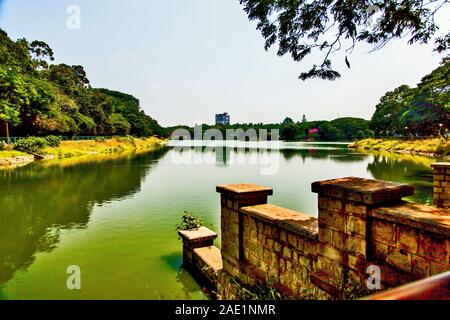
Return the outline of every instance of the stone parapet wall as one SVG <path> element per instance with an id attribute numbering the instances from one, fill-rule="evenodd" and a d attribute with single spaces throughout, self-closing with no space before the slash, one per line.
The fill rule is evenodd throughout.
<path id="1" fill-rule="evenodd" d="M 243 286 L 250 286 L 268 281 L 286 296 L 302 299 L 317 299 L 342 298 L 349 289 L 348 284 L 364 289 L 367 277 L 367 266 L 376 265 L 381 269 L 381 282 L 384 289 L 433 275 L 450 269 L 449 259 L 450 251 L 450 210 L 406 203 L 400 199 L 413 194 L 413 186 L 351 177 L 313 183 L 312 191 L 318 193 L 319 219 L 304 214 L 269 204 L 266 198 L 273 193 L 272 189 L 249 184 L 218 186 L 217 191 L 221 194 L 222 250 L 223 268 L 218 277 L 218 291 L 221 298 L 236 299 L 236 282 Z"/>

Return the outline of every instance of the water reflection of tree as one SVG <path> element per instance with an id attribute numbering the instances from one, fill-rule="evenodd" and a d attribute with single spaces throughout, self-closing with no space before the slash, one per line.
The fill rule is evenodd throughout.
<path id="1" fill-rule="evenodd" d="M 373 158 L 373 162 L 369 164 L 367 169 L 376 179 L 383 180 L 400 182 L 410 184 L 415 186 L 415 195 L 409 199 L 422 203 L 431 203 L 432 199 L 432 194 L 433 176 L 431 167 L 428 166 L 421 162 L 412 159 L 393 156 L 391 157 L 387 156 L 375 155 Z"/>
<path id="2" fill-rule="evenodd" d="M 163 149 L 144 155 L 130 156 L 113 160 L 90 163 L 74 164 L 70 166 L 46 165 L 39 163 L 9 171 L 1 171 L 0 176 L 0 286 L 11 278 L 17 270 L 26 268 L 33 262 L 35 253 L 51 251 L 59 241 L 61 229 L 85 228 L 87 224 L 94 205 L 100 205 L 106 202 L 127 197 L 139 191 L 142 180 L 151 168 L 168 150 Z"/>
<path id="3" fill-rule="evenodd" d="M 364 155 L 348 154 L 348 150 L 343 148 L 310 148 L 308 149 L 280 149 L 279 151 L 283 156 L 285 160 L 291 160 L 297 158 L 301 158 L 304 162 L 306 158 L 322 159 L 329 159 L 333 161 L 340 162 L 356 162 L 363 161 L 367 156 Z"/>

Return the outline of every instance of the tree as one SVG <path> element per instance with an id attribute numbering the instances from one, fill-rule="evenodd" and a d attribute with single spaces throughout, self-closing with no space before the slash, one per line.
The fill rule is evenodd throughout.
<path id="1" fill-rule="evenodd" d="M 370 127 L 377 135 L 408 134 L 434 135 L 438 133 L 440 125 L 445 128 L 450 128 L 450 59 L 444 58 L 440 66 L 424 77 L 415 89 L 405 85 L 399 87 L 392 91 L 385 94 L 381 99 L 371 120 Z"/>
<path id="2" fill-rule="evenodd" d="M 378 50 L 392 40 L 408 36 L 408 43 L 427 43 L 434 38 L 437 52 L 445 52 L 450 46 L 450 32 L 443 37 L 435 36 L 438 29 L 434 19 L 436 12 L 449 2 L 446 0 L 433 0 L 425 1 L 419 0 L 347 1 L 319 0 L 315 1 L 297 0 L 240 0 L 249 19 L 258 21 L 257 26 L 265 40 L 265 50 L 277 43 L 279 57 L 289 53 L 294 61 L 300 61 L 315 51 L 324 52 L 323 60 L 308 71 L 300 74 L 299 78 L 303 80 L 314 78 L 333 80 L 340 77 L 340 73 L 333 69 L 330 55 L 345 48 L 345 62 L 350 69 L 350 65 L 347 55 L 351 53 L 358 42 L 364 42 L 373 45 L 373 50 Z"/>
<path id="3" fill-rule="evenodd" d="M 374 131 L 377 136 L 385 135 L 398 134 L 402 132 L 404 127 L 400 121 L 401 116 L 405 113 L 413 97 L 413 89 L 406 85 L 402 85 L 394 90 L 386 93 L 381 99 L 379 104 L 376 106 L 376 110 L 370 123 L 370 128 Z"/>
<path id="4" fill-rule="evenodd" d="M 281 139 L 289 141 L 291 141 L 295 140 L 297 136 L 298 130 L 297 126 L 293 123 L 292 123 L 283 127 L 283 128 L 281 132 Z"/>
<path id="5" fill-rule="evenodd" d="M 22 76 L 21 76 L 11 69 L 7 69 L 0 65 L 0 118 L 5 124 L 5 132 L 9 143 L 9 124 L 13 125 L 18 125 L 21 121 L 20 116 L 21 106 L 29 103 L 29 98 L 25 82 Z"/>
<path id="6" fill-rule="evenodd" d="M 293 118 L 287 117 L 283 120 L 282 124 L 285 125 L 290 124 L 295 122 L 291 119 Z"/>

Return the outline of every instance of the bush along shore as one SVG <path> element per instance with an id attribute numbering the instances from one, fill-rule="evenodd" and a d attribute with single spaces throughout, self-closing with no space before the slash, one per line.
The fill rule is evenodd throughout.
<path id="1" fill-rule="evenodd" d="M 156 137 L 142 138 L 135 138 L 131 136 L 121 137 L 116 137 L 111 139 L 107 139 L 100 137 L 94 140 L 76 141 L 60 141 L 59 137 L 51 136 L 46 137 L 29 137 L 18 140 L 15 144 L 5 145 L 0 145 L 0 166 L 23 165 L 37 160 L 54 159 L 61 159 L 102 154 L 116 154 L 126 152 L 142 152 L 155 150 L 163 147 L 166 141 Z"/>
<path id="2" fill-rule="evenodd" d="M 399 153 L 415 154 L 438 158 L 450 158 L 450 140 L 443 138 L 415 139 L 408 140 L 394 139 L 372 139 L 365 139 L 357 141 L 349 145 L 349 148 L 369 150 L 380 150 Z"/>

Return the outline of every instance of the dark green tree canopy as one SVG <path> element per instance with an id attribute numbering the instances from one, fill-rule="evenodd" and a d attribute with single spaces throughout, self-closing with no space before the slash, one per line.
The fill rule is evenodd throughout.
<path id="1" fill-rule="evenodd" d="M 51 64 L 54 59 L 53 50 L 45 42 L 39 41 L 29 42 L 25 39 L 11 40 L 5 32 L 0 29 L 0 121 L 12 126 L 12 134 L 19 135 L 63 134 L 68 135 L 122 135 L 131 134 L 138 136 L 163 135 L 163 130 L 156 121 L 142 111 L 138 99 L 120 92 L 103 89 L 92 89 L 87 74 L 81 65 Z M 0 128 L 0 135 L 4 127 L 3 124 Z"/>
<path id="2" fill-rule="evenodd" d="M 442 129 L 450 128 L 450 59 L 446 58 L 442 61 L 441 65 L 423 78 L 416 88 L 411 88 L 407 85 L 403 85 L 385 94 L 381 99 L 372 118 L 370 126 L 373 131 L 379 136 L 389 136 L 396 134 L 435 135 Z"/>
<path id="3" fill-rule="evenodd" d="M 319 0 L 315 1 L 297 0 L 240 0 L 249 19 L 258 21 L 257 29 L 260 30 L 265 40 L 265 50 L 278 43 L 278 56 L 289 54 L 296 61 L 300 61 L 314 51 L 323 52 L 324 56 L 323 60 L 308 71 L 301 73 L 299 79 L 319 78 L 333 80 L 341 76 L 332 66 L 331 55 L 341 49 L 345 50 L 345 63 L 350 67 L 347 56 L 353 49 L 358 42 L 365 42 L 373 45 L 375 50 L 381 48 L 391 40 L 407 36 L 409 44 L 418 43 L 426 43 L 434 38 L 437 52 L 442 52 L 450 48 L 450 33 L 440 37 L 436 37 L 437 26 L 434 19 L 435 13 L 450 1 L 446 0 L 423 0 L 348 1 Z"/>

